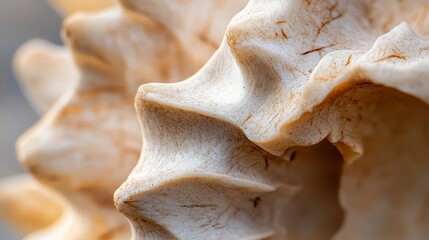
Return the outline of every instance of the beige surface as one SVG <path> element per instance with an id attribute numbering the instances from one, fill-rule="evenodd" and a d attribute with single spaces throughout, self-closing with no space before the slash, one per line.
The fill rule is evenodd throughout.
<path id="1" fill-rule="evenodd" d="M 19 51 L 15 60 L 15 66 L 25 89 L 41 112 L 49 108 L 38 123 L 21 135 L 17 143 L 18 157 L 31 175 L 63 197 L 67 206 L 64 215 L 46 229 L 31 233 L 24 239 L 129 239 L 125 236 L 131 233 L 128 222 L 115 208 L 112 201 L 113 193 L 126 178 L 137 162 L 142 143 L 135 109 L 133 104 L 135 93 L 141 84 L 149 82 L 176 82 L 184 79 L 197 71 L 215 51 L 232 16 L 244 7 L 246 1 L 227 0 L 221 3 L 216 0 L 180 2 L 140 2 L 136 5 L 117 5 L 100 13 L 88 14 L 78 13 L 66 18 L 62 33 L 72 54 L 66 55 L 58 49 L 44 43 L 28 43 Z M 71 55 L 76 67 L 60 69 L 56 64 L 63 66 L 71 65 Z M 68 82 L 78 82 L 73 86 L 61 85 Z M 57 87 L 52 86 L 62 80 Z"/>
<path id="2" fill-rule="evenodd" d="M 193 239 L 200 237 L 207 239 L 258 239 L 265 236 L 274 239 L 330 239 L 334 235 L 335 240 L 426 239 L 429 234 L 428 194 L 429 144 L 429 40 L 418 35 L 427 36 L 429 2 L 424 0 L 404 1 L 328 0 L 324 1 L 276 0 L 269 1 L 251 0 L 245 9 L 232 19 L 221 47 L 201 70 L 186 81 L 170 84 L 148 84 L 141 86 L 135 100 L 143 128 L 143 151 L 138 165 L 115 195 L 120 210 L 128 216 L 140 236 L 158 237 L 175 236 L 180 239 Z M 283 186 L 294 186 L 286 177 L 297 172 L 302 179 L 301 197 L 284 211 L 281 204 L 292 191 Z M 337 148 L 345 160 L 339 181 L 322 177 L 330 171 L 339 170 L 338 155 L 333 148 L 307 148 L 325 139 Z M 280 178 L 270 171 L 280 170 L 288 161 L 277 161 L 276 156 L 293 161 Z M 299 209 L 308 209 L 285 223 L 283 217 L 295 213 Z M 317 167 L 313 159 L 332 164 L 330 168 Z M 263 168 L 264 160 L 270 163 Z"/>
<path id="3" fill-rule="evenodd" d="M 176 238 L 259 239 L 263 238 L 284 239 L 334 239 L 424 239 L 428 234 L 427 180 L 429 137 L 429 87 L 428 76 L 429 42 L 411 31 L 410 27 L 419 34 L 427 35 L 426 11 L 418 3 L 407 5 L 398 1 L 386 8 L 388 0 L 378 6 L 366 1 L 261 1 L 255 0 L 231 22 L 220 49 L 203 69 L 186 81 L 172 84 L 148 84 L 139 89 L 136 104 L 143 131 L 144 145 L 140 161 L 129 178 L 115 194 L 117 208 L 131 220 L 137 237 L 155 239 Z M 89 36 L 109 36 L 111 24 L 104 24 L 106 29 L 97 27 L 99 22 L 124 18 L 113 11 L 96 19 L 82 15 L 68 20 L 65 31 L 83 74 L 79 86 L 51 109 L 46 118 L 20 140 L 20 157 L 34 176 L 61 192 L 78 211 L 73 215 L 79 217 L 74 223 L 92 222 L 72 228 L 98 235 L 100 230 L 112 228 L 94 220 L 112 219 L 102 211 L 91 193 L 96 189 L 97 196 L 107 196 L 123 176 L 116 176 L 98 181 L 106 172 L 124 174 L 128 166 L 119 171 L 118 166 L 95 164 L 111 156 L 109 163 L 117 164 L 129 158 L 115 157 L 117 150 L 122 150 L 124 141 L 109 144 L 119 136 L 106 134 L 93 145 L 94 160 L 80 165 L 82 159 L 71 153 L 87 154 L 89 141 L 102 134 L 119 132 L 123 139 L 130 140 L 132 153 L 136 153 L 135 124 L 117 124 L 118 119 L 132 119 L 127 97 L 135 87 L 135 80 L 122 77 L 124 73 L 135 73 L 141 62 L 127 61 L 130 54 L 122 49 L 133 41 L 111 48 Z M 187 42 L 186 31 L 173 32 L 180 42 Z M 111 37 L 120 43 L 122 27 L 118 27 L 117 35 Z M 58 164 L 58 160 L 68 159 L 67 164 Z M 150 5 L 142 5 L 141 10 L 147 11 Z M 59 143 L 58 148 L 52 148 L 52 143 Z M 408 21 L 410 25 L 399 23 L 403 20 Z M 161 22 L 167 26 L 171 19 Z M 111 147 L 106 150 L 98 145 Z M 305 210 L 314 215 L 303 214 Z M 284 204 L 288 199 L 292 205 Z"/>

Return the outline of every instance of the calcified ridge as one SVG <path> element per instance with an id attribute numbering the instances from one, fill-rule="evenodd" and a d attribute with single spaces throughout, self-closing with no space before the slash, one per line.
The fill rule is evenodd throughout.
<path id="1" fill-rule="evenodd" d="M 136 102 L 143 131 L 144 145 L 139 163 L 115 195 L 117 207 L 132 221 L 135 239 L 262 239 L 423 239 L 428 233 L 429 217 L 426 213 L 428 192 L 425 185 L 429 160 L 429 64 L 429 42 L 412 31 L 410 26 L 420 34 L 427 35 L 429 4 L 425 1 L 279 1 L 250 1 L 247 7 L 232 19 L 220 48 L 211 59 L 197 74 L 185 81 L 173 84 L 146 84 L 139 89 Z M 344 160 L 344 167 L 338 153 L 328 142 L 334 145 Z"/>
<path id="2" fill-rule="evenodd" d="M 37 109 L 42 113 L 49 109 L 38 123 L 21 137 L 17 143 L 18 157 L 34 178 L 25 177 L 8 180 L 0 190 L 0 203 L 5 206 L 16 200 L 23 208 L 19 211 L 3 211 L 5 216 L 27 235 L 25 239 L 129 239 L 131 233 L 128 222 L 116 210 L 112 202 L 113 193 L 125 179 L 136 163 L 142 143 L 137 119 L 133 105 L 134 96 L 138 86 L 146 82 L 174 82 L 187 77 L 199 69 L 219 45 L 227 24 L 234 14 L 244 7 L 244 1 L 224 1 L 216 4 L 212 1 L 193 2 L 170 1 L 168 5 L 147 1 L 143 6 L 141 2 L 124 1 L 96 14 L 80 13 L 75 14 L 65 20 L 63 31 L 64 38 L 69 48 L 56 47 L 41 41 L 30 42 L 20 49 L 15 60 L 16 71 L 22 79 L 22 85 Z M 97 6 L 81 2 L 56 1 L 67 14 L 77 9 L 94 10 L 90 6 Z M 47 203 L 39 208 L 18 197 L 34 192 L 35 201 Z M 184 14 L 171 19 L 162 16 L 167 7 Z M 50 205 L 58 207 L 57 215 L 43 216 L 43 208 Z M 199 28 L 190 28 L 190 23 L 199 22 Z M 25 183 L 32 184 L 30 189 Z M 37 221 L 41 224 L 31 224 Z"/>
<path id="3" fill-rule="evenodd" d="M 32 62 L 24 49 L 17 59 L 18 69 L 33 100 L 42 110 L 52 106 L 42 120 L 18 141 L 18 153 L 21 160 L 35 178 L 53 191 L 36 184 L 23 188 L 21 193 L 0 185 L 0 202 L 11 201 L 26 192 L 37 191 L 41 202 L 56 204 L 59 210 L 48 213 L 39 225 L 27 224 L 25 231 L 32 232 L 44 226 L 52 227 L 32 234 L 29 238 L 76 239 L 178 239 L 425 239 L 429 234 L 427 175 L 429 163 L 429 39 L 429 4 L 426 0 L 398 1 L 385 0 L 369 1 L 251 0 L 244 9 L 233 18 L 224 34 L 227 23 L 234 14 L 244 7 L 245 1 L 186 1 L 124 0 L 110 9 L 98 14 L 78 14 L 67 19 L 63 31 L 74 61 L 69 64 L 68 85 L 61 88 L 43 88 L 43 95 L 30 82 L 49 82 L 62 71 L 49 70 L 49 64 L 34 68 L 47 70 L 29 72 L 26 62 Z M 114 191 L 129 174 L 128 178 L 114 194 L 116 208 L 131 222 L 132 235 L 125 220 L 116 212 L 110 200 Z M 141 136 L 132 103 L 135 92 L 140 85 L 149 82 L 165 82 L 145 84 L 139 88 L 135 102 L 141 129 Z M 31 223 L 26 216 L 6 212 L 8 217 Z M 202 66 L 217 48 L 210 60 Z"/>

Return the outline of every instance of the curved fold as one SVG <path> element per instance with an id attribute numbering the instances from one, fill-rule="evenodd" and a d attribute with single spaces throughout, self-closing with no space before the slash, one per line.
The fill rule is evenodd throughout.
<path id="1" fill-rule="evenodd" d="M 143 126 L 153 125 L 162 130 L 153 135 L 153 128 L 143 127 L 144 139 L 149 145 L 144 147 L 140 163 L 117 194 L 115 199 L 138 186 L 154 183 L 152 178 L 142 179 L 136 176 L 150 176 L 160 169 L 167 168 L 169 174 L 186 167 L 190 173 L 201 159 L 210 159 L 210 165 L 231 145 L 213 143 L 203 136 L 217 137 L 217 133 L 242 131 L 250 143 L 258 145 L 261 151 L 290 160 L 293 156 L 290 149 L 314 145 L 326 139 L 335 145 L 347 163 L 341 173 L 340 202 L 345 214 L 343 225 L 336 235 L 335 239 L 353 239 L 363 235 L 365 239 L 423 239 L 427 232 L 427 217 L 418 210 L 425 212 L 426 190 L 423 186 L 429 157 L 427 152 L 429 88 L 428 53 L 429 42 L 412 31 L 405 21 L 421 34 L 426 34 L 428 16 L 426 9 L 428 3 L 421 1 L 408 2 L 390 1 L 387 9 L 382 9 L 379 4 L 387 4 L 387 0 L 377 2 L 377 9 L 371 1 L 260 1 L 254 0 L 232 20 L 220 49 L 198 73 L 183 82 L 171 84 L 147 84 L 140 88 L 136 103 Z M 171 230 L 177 222 L 162 225 L 179 239 L 187 236 Z M 213 121 L 224 122 L 225 126 L 216 126 L 216 134 L 206 129 Z M 273 236 L 284 236 L 288 226 L 280 224 L 283 228 L 273 229 Z M 149 193 L 143 191 L 138 210 L 147 208 L 144 199 Z M 162 142 L 166 150 L 150 145 L 151 141 Z M 204 144 L 209 142 L 213 149 L 204 156 Z M 400 15 L 388 11 L 399 7 L 404 13 Z M 240 148 L 241 154 L 249 154 L 250 149 Z M 186 114 L 198 114 L 198 122 Z M 195 144 L 181 145 L 191 138 Z M 186 122 L 192 124 L 192 131 L 187 130 Z M 178 109 L 171 113 L 162 113 L 169 109 Z M 224 162 L 234 161 L 234 155 Z M 187 228 L 187 235 L 195 228 Z M 206 175 L 218 170 L 210 169 Z M 273 198 L 281 196 L 274 192 Z M 127 212 L 129 216 L 140 215 Z M 142 216 L 146 217 L 148 213 L 143 211 Z M 186 161 L 191 155 L 193 161 Z M 292 173 L 298 169 L 290 168 Z M 258 182 L 264 181 L 256 176 Z"/>
<path id="2" fill-rule="evenodd" d="M 142 13 L 137 9 L 116 4 L 110 8 L 97 14 L 83 13 L 75 14 L 65 20 L 63 28 L 63 35 L 68 45 L 78 72 L 77 85 L 67 87 L 64 94 L 52 106 L 39 122 L 20 137 L 17 143 L 17 151 L 19 159 L 32 175 L 40 182 L 52 188 L 62 196 L 67 204 L 67 212 L 62 218 L 47 229 L 30 234 L 28 239 L 122 239 L 131 233 L 125 218 L 117 213 L 111 200 L 114 191 L 124 180 L 136 163 L 141 145 L 141 139 L 137 120 L 133 106 L 133 98 L 138 85 L 154 81 L 171 82 L 178 81 L 188 76 L 198 69 L 215 49 L 212 45 L 218 45 L 221 37 L 216 35 L 212 43 L 199 44 L 199 50 L 204 50 L 207 54 L 196 59 L 192 55 L 194 50 L 192 45 L 182 45 L 179 39 L 172 32 L 174 25 L 164 26 L 151 17 L 157 9 L 149 10 L 153 14 Z M 223 31 L 233 14 L 245 5 L 246 1 L 236 1 L 235 8 L 222 9 L 222 7 L 207 1 L 213 7 L 200 10 L 192 15 L 192 20 L 196 22 L 202 20 L 220 30 L 213 30 L 215 35 Z M 189 43 L 200 42 L 200 35 L 189 28 L 185 34 Z M 206 19 L 206 12 L 216 14 L 216 18 Z M 60 77 L 51 69 L 47 69 L 49 76 Z M 175 6 L 187 8 L 185 3 L 177 2 Z M 23 66 L 23 72 L 27 72 L 27 67 Z M 194 7 L 190 12 L 197 11 Z"/>

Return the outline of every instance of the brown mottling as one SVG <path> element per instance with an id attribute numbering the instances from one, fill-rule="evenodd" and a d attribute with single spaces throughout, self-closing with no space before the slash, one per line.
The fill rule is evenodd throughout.
<path id="1" fill-rule="evenodd" d="M 348 66 L 351 62 L 352 55 L 349 55 L 349 56 L 345 65 L 346 66 Z"/>
<path id="2" fill-rule="evenodd" d="M 244 124 L 251 119 L 253 115 L 251 114 L 247 116 L 243 123 Z"/>
<path id="3" fill-rule="evenodd" d="M 232 47 L 236 45 L 241 35 L 242 35 L 240 30 L 236 29 L 237 28 L 233 28 L 228 31 L 227 30 L 226 36 L 227 42 L 229 47 Z"/>
<path id="4" fill-rule="evenodd" d="M 396 54 L 392 54 L 387 56 L 373 61 L 374 63 L 379 62 L 392 58 L 397 58 L 402 60 L 406 60 L 407 58 L 404 56 L 403 56 Z"/>
<path id="5" fill-rule="evenodd" d="M 285 30 L 281 29 L 282 36 L 286 39 L 288 38 L 288 37 L 284 31 Z"/>
<path id="6" fill-rule="evenodd" d="M 305 55 L 315 52 L 320 51 L 326 48 L 330 47 L 335 46 L 334 44 L 330 44 L 330 45 L 325 46 L 309 50 L 302 53 L 301 54 L 301 55 Z"/>

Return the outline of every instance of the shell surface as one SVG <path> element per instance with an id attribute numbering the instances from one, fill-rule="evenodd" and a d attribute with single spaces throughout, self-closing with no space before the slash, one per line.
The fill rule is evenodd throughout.
<path id="1" fill-rule="evenodd" d="M 43 44 L 36 45 L 42 53 L 52 53 L 31 70 L 26 70 L 33 58 L 18 54 L 17 67 L 32 98 L 42 111 L 50 108 L 40 122 L 20 138 L 17 145 L 19 158 L 36 180 L 54 191 L 55 198 L 34 184 L 20 190 L 39 192 L 38 199 L 49 199 L 59 210 L 46 215 L 39 226 L 28 224 L 29 239 L 319 239 L 425 239 L 429 234 L 427 175 L 429 163 L 429 3 L 425 0 L 400 1 L 338 0 L 269 0 L 232 1 L 194 1 L 120 0 L 101 13 L 78 13 L 66 19 L 63 33 L 70 50 L 55 50 Z M 10 201 L 1 189 L 13 198 L 22 194 L 0 186 L 0 201 Z M 54 77 L 70 71 L 58 87 L 51 88 Z M 31 216 L 6 213 L 26 223 L 31 223 Z M 131 223 L 131 232 L 125 218 L 116 211 L 111 200 L 113 194 L 116 207 Z M 60 64 L 64 69 L 54 68 L 50 61 Z"/>
<path id="2" fill-rule="evenodd" d="M 232 19 L 219 50 L 199 72 L 185 81 L 172 84 L 148 84 L 141 87 L 137 96 L 136 103 L 143 129 L 144 146 L 139 164 L 115 195 L 117 206 L 132 222 L 136 232 L 135 239 L 191 238 L 212 239 L 257 239 L 269 237 L 279 239 L 425 239 L 428 224 L 425 185 L 429 160 L 428 144 L 429 102 L 429 42 L 418 34 L 428 36 L 428 1 L 403 2 L 399 1 L 253 1 Z M 295 174 L 301 182 L 293 181 Z"/>
<path id="3" fill-rule="evenodd" d="M 168 5 L 185 13 L 172 21 L 156 12 L 164 8 L 150 1 L 142 7 L 130 1 L 115 5 L 101 12 L 92 14 L 84 13 L 74 14 L 65 20 L 63 34 L 70 50 L 56 48 L 46 43 L 32 42 L 22 48 L 16 58 L 16 68 L 23 79 L 23 85 L 41 112 L 47 111 L 40 121 L 22 136 L 17 143 L 18 158 L 36 180 L 54 191 L 60 198 L 59 203 L 62 213 L 55 219 L 50 218 L 45 225 L 31 228 L 26 239 L 128 239 L 131 233 L 126 219 L 117 212 L 112 201 L 113 193 L 125 179 L 137 161 L 142 143 L 136 114 L 133 106 L 134 94 L 140 84 L 153 81 L 174 82 L 187 77 L 198 69 L 215 50 L 231 17 L 244 6 L 245 1 L 224 1 L 220 4 L 213 1 L 202 1 L 195 3 L 176 1 Z M 17 181 L 8 184 L 16 186 L 17 196 L 29 191 Z M 205 32 L 189 27 L 187 20 L 200 23 Z M 193 43 L 192 48 L 185 45 L 184 41 Z M 208 14 L 219 17 L 206 18 Z"/>

